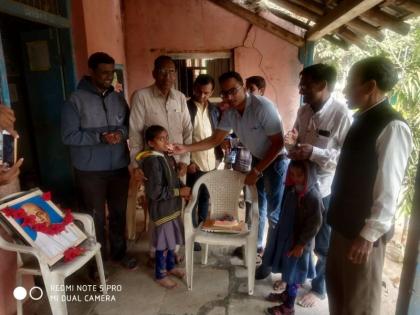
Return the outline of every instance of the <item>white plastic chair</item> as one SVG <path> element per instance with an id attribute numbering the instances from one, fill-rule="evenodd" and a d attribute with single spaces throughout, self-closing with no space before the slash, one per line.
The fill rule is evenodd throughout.
<path id="1" fill-rule="evenodd" d="M 207 264 L 208 250 L 208 245 L 239 246 L 245 246 L 245 258 L 244 262 L 248 270 L 248 291 L 249 295 L 253 294 L 255 276 L 258 223 L 259 217 L 257 193 L 255 186 L 250 188 L 252 204 L 251 219 L 251 226 L 248 232 L 240 234 L 229 234 L 205 232 L 201 230 L 201 226 L 194 228 L 192 224 L 192 219 L 193 209 L 197 202 L 199 188 L 203 183 L 207 188 L 210 195 L 210 202 L 211 206 L 209 210 L 211 220 L 222 217 L 227 214 L 238 220 L 238 203 L 241 191 L 244 185 L 245 174 L 230 170 L 217 170 L 208 173 L 199 178 L 195 184 L 192 191 L 192 197 L 185 210 L 184 218 L 185 238 L 186 273 L 188 290 L 192 290 L 193 276 L 193 258 L 194 242 L 204 244 L 202 251 L 202 264 Z"/>
<path id="2" fill-rule="evenodd" d="M 69 262 L 58 262 L 50 268 L 38 249 L 29 246 L 12 243 L 3 238 L 0 233 L 0 248 L 9 251 L 17 252 L 18 266 L 16 277 L 16 286 L 22 286 L 22 281 L 23 275 L 35 275 L 42 276 L 51 309 L 53 315 L 68 315 L 65 295 L 65 291 L 61 291 L 62 286 L 59 290 L 53 290 L 56 286 L 65 284 L 65 278 L 71 275 L 85 265 L 91 258 L 95 257 L 98 269 L 100 280 L 103 289 L 103 294 L 107 294 L 103 263 L 100 250 L 101 246 L 99 243 L 95 243 L 91 248 L 86 249 L 84 254 Z M 91 216 L 87 214 L 73 213 L 73 218 L 83 224 L 85 234 L 89 237 L 95 238 L 95 233 L 94 222 Z M 38 262 L 38 266 L 27 266 L 22 263 L 21 254 L 28 254 L 34 256 Z M 17 315 L 23 315 L 23 310 L 22 301 L 17 301 Z"/>

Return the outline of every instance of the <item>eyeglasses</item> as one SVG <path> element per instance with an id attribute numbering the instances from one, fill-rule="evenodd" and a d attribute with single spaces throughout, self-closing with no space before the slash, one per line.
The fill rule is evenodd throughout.
<path id="1" fill-rule="evenodd" d="M 158 69 L 157 71 L 159 75 L 166 76 L 166 75 L 170 75 L 172 76 L 176 74 L 176 70 L 174 69 Z"/>
<path id="2" fill-rule="evenodd" d="M 237 92 L 243 87 L 241 86 L 237 86 L 239 87 L 232 88 L 226 91 L 222 91 L 220 92 L 220 96 L 223 100 L 223 98 L 228 98 L 229 96 L 233 96 L 237 94 Z"/>

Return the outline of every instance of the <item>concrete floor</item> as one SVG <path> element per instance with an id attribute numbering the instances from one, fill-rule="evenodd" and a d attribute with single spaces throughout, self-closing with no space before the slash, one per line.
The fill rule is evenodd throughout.
<path id="1" fill-rule="evenodd" d="M 247 273 L 240 259 L 231 257 L 232 248 L 210 247 L 208 265 L 204 266 L 199 264 L 200 260 L 198 254 L 195 260 L 194 281 L 193 291 L 188 291 L 184 281 L 178 281 L 178 287 L 171 290 L 166 290 L 153 281 L 153 270 L 146 265 L 147 255 L 147 241 L 142 240 L 131 246 L 130 250 L 140 261 L 140 268 L 135 271 L 127 271 L 115 265 L 106 265 L 109 272 L 109 284 L 121 285 L 122 291 L 109 292 L 113 301 L 93 302 L 86 302 L 85 299 L 91 299 L 95 292 L 77 290 L 76 284 L 91 284 L 86 276 L 86 272 L 83 270 L 69 278 L 65 285 L 74 285 L 74 290 L 67 294 L 73 299 L 78 298 L 83 302 L 73 301 L 67 303 L 70 315 L 186 315 L 231 315 L 264 314 L 264 309 L 275 304 L 264 301 L 264 296 L 270 293 L 273 279 L 268 279 L 256 282 L 253 296 L 247 295 Z M 47 315 L 51 314 L 46 298 L 36 302 L 32 301 L 25 304 L 25 315 Z M 307 309 L 297 306 L 295 315 L 329 315 L 327 301 L 323 300 L 316 308 Z"/>

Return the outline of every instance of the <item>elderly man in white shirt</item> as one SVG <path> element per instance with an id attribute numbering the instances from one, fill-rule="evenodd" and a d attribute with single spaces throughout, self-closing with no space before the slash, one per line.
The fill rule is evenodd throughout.
<path id="1" fill-rule="evenodd" d="M 386 243 L 393 234 L 393 221 L 408 159 L 412 150 L 412 137 L 409 127 L 400 114 L 389 103 L 385 93 L 391 90 L 398 80 L 396 68 L 386 57 L 371 57 L 362 60 L 353 65 L 348 76 L 345 92 L 349 107 L 358 110 L 344 142 L 332 187 L 331 201 L 328 216 L 328 221 L 332 228 L 331 244 L 327 261 L 326 274 L 327 289 L 331 315 L 347 314 L 352 315 L 366 314 L 375 315 L 381 314 L 381 301 L 382 273 Z"/>
<path id="2" fill-rule="evenodd" d="M 150 86 L 136 91 L 133 95 L 131 101 L 129 140 L 132 164 L 135 168 L 134 157 L 141 151 L 145 149 L 144 132 L 150 125 L 159 125 L 163 127 L 168 131 L 170 143 L 177 143 L 190 144 L 192 140 L 192 128 L 190 116 L 187 106 L 185 95 L 173 88 L 176 78 L 176 71 L 175 64 L 170 56 L 159 56 L 154 63 L 153 76 L 155 80 L 154 84 Z M 190 154 L 188 153 L 179 156 L 175 156 L 181 177 L 185 175 L 190 161 Z"/>
<path id="3" fill-rule="evenodd" d="M 155 81 L 154 85 L 135 91 L 132 97 L 129 126 L 129 142 L 132 165 L 140 176 L 140 181 L 147 180 L 142 173 L 137 167 L 135 160 L 135 156 L 140 152 L 146 149 L 146 145 L 144 139 L 144 131 L 149 127 L 153 125 L 159 125 L 163 127 L 168 131 L 170 143 L 177 143 L 190 144 L 192 140 L 192 127 L 190 115 L 187 106 L 185 95 L 172 87 L 177 79 L 175 64 L 171 57 L 162 55 L 155 60 L 153 74 Z M 175 156 L 178 168 L 178 173 L 181 178 L 185 177 L 190 160 L 190 154 L 186 153 L 179 156 Z M 151 248 L 150 253 L 152 258 L 155 250 Z M 153 226 L 149 226 L 151 234 L 153 230 Z"/>
<path id="4" fill-rule="evenodd" d="M 315 239 L 315 252 L 318 258 L 316 266 L 316 276 L 312 281 L 311 290 L 298 300 L 298 304 L 308 308 L 314 306 L 319 299 L 324 299 L 326 294 L 325 279 L 325 268 L 329 245 L 331 230 L 326 221 L 328 211 L 331 189 L 331 185 L 335 172 L 341 148 L 351 123 L 351 116 L 346 106 L 335 99 L 331 94 L 334 88 L 337 74 L 335 68 L 329 65 L 321 64 L 315 64 L 303 69 L 300 74 L 300 93 L 303 97 L 304 106 L 299 109 L 294 128 L 286 137 L 286 145 L 289 141 L 290 157 L 294 159 L 308 159 L 315 163 L 317 178 L 325 210 L 323 214 L 323 223 Z"/>

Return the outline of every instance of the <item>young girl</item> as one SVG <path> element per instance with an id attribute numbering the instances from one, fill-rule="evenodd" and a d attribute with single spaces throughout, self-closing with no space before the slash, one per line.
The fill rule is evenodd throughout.
<path id="1" fill-rule="evenodd" d="M 289 165 L 285 186 L 286 186 L 284 198 L 282 202 L 282 209 L 278 223 L 275 228 L 273 237 L 267 245 L 264 257 L 272 268 L 272 273 L 282 273 L 282 279 L 287 283 L 286 290 L 282 293 L 271 293 L 266 299 L 273 302 L 280 302 L 281 304 L 267 309 L 266 314 L 274 315 L 289 314 L 294 314 L 294 305 L 297 294 L 298 288 L 308 278 L 313 278 L 315 272 L 311 256 L 312 249 L 314 238 L 321 224 L 321 214 L 323 209 L 321 196 L 316 183 L 315 168 L 307 161 L 291 161 Z"/>
<path id="2" fill-rule="evenodd" d="M 152 150 L 140 152 L 136 158 L 147 179 L 145 182 L 145 189 L 148 200 L 149 215 L 155 226 L 152 237 L 152 245 L 156 248 L 155 255 L 155 277 L 157 282 L 165 288 L 172 288 L 176 286 L 175 282 L 167 276 L 171 275 L 181 278 L 184 276 L 184 270 L 175 267 L 175 256 L 174 252 L 176 245 L 181 245 L 183 242 L 183 228 L 180 218 L 182 206 L 182 198 L 188 199 L 190 195 L 190 187 L 182 187 L 180 179 L 178 178 L 175 160 L 167 154 L 169 146 L 167 130 L 160 126 L 155 125 L 148 127 L 145 133 L 145 141 Z"/>

